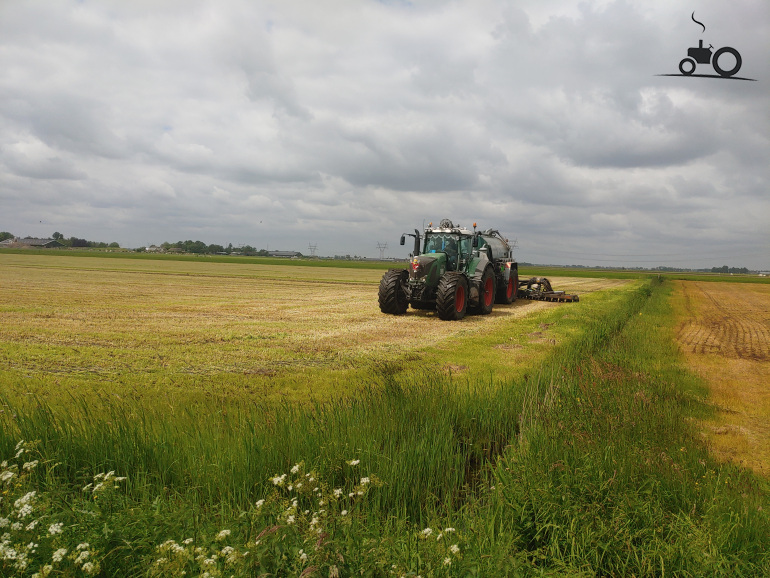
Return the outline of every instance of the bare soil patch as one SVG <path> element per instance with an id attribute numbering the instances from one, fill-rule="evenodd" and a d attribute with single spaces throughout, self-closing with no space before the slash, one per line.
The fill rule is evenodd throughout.
<path id="1" fill-rule="evenodd" d="M 721 283 L 683 281 L 678 283 L 674 301 L 679 319 L 676 332 L 677 340 L 691 367 L 706 379 L 710 385 L 711 396 L 710 400 L 717 410 L 717 417 L 712 423 L 705 424 L 706 434 L 716 455 L 723 459 L 743 464 L 766 476 L 770 476 L 770 285 Z"/>

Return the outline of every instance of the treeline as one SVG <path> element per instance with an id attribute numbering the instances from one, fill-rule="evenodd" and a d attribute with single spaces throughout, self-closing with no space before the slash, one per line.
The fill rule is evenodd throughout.
<path id="1" fill-rule="evenodd" d="M 66 246 L 78 248 L 83 248 L 87 247 L 96 248 L 118 248 L 120 247 L 119 243 L 115 242 L 108 243 L 104 242 L 89 241 L 85 239 L 75 237 L 65 238 L 64 235 L 58 232 L 54 232 L 51 238 L 61 243 Z"/>
<path id="2" fill-rule="evenodd" d="M 745 267 L 740 268 L 734 267 L 728 267 L 726 264 L 721 267 L 713 267 L 711 270 L 712 273 L 735 274 L 746 274 L 750 273 L 749 269 Z"/>
<path id="3" fill-rule="evenodd" d="M 203 254 L 239 254 L 251 256 L 269 256 L 268 250 L 262 249 L 258 250 L 250 245 L 246 245 L 241 247 L 233 247 L 232 242 L 226 246 L 215 244 L 207 244 L 201 241 L 186 240 L 173 243 L 163 242 L 159 247 L 165 251 L 176 251 L 188 253 Z"/>

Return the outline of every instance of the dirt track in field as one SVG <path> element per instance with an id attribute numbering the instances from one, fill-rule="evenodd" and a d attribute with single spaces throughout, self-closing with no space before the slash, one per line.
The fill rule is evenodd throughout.
<path id="1" fill-rule="evenodd" d="M 770 476 L 770 285 L 699 282 L 679 282 L 674 302 L 678 309 L 677 340 L 691 367 L 706 379 L 710 385 L 710 401 L 718 411 L 714 422 L 706 424 L 706 433 L 715 454 L 721 458 L 743 464 L 766 476 Z"/>

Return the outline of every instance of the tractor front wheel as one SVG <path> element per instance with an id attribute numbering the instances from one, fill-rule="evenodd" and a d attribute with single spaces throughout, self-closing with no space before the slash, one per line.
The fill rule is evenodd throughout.
<path id="1" fill-rule="evenodd" d="M 447 272 L 440 279 L 437 289 L 437 311 L 440 319 L 445 320 L 461 320 L 465 315 L 467 310 L 468 294 L 468 283 L 464 275 L 458 272 Z"/>
<path id="2" fill-rule="evenodd" d="M 380 283 L 378 295 L 378 299 L 380 308 L 383 313 L 398 315 L 405 313 L 409 304 L 405 288 L 405 285 L 408 279 L 408 271 L 404 269 L 389 269 L 383 276 Z"/>

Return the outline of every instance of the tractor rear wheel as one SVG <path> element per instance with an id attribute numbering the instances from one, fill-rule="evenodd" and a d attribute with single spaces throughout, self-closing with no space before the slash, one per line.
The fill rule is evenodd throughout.
<path id="1" fill-rule="evenodd" d="M 484 270 L 479 287 L 479 300 L 478 305 L 474 308 L 474 312 L 482 315 L 491 314 L 495 300 L 495 292 L 496 286 L 494 272 L 491 266 L 489 266 Z"/>
<path id="2" fill-rule="evenodd" d="M 508 282 L 499 287 L 498 287 L 496 303 L 506 304 L 510 304 L 516 300 L 518 289 L 518 271 L 511 270 Z"/>
<path id="3" fill-rule="evenodd" d="M 465 315 L 467 310 L 468 294 L 468 283 L 464 275 L 458 272 L 447 272 L 440 279 L 437 289 L 437 304 L 436 306 L 439 317 L 443 320 L 461 320 Z"/>
<path id="4" fill-rule="evenodd" d="M 383 313 L 398 315 L 405 313 L 409 304 L 404 286 L 408 278 L 408 271 L 404 269 L 389 269 L 383 276 L 380 283 L 378 295 L 378 299 L 380 308 Z"/>

